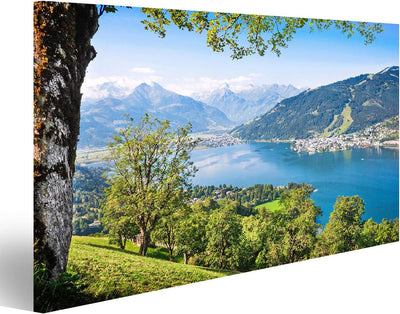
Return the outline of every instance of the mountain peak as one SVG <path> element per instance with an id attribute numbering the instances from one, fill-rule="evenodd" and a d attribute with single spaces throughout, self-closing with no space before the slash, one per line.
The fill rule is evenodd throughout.
<path id="1" fill-rule="evenodd" d="M 149 83 L 144 82 L 138 85 L 135 89 L 164 89 L 161 85 L 156 82 L 153 81 Z"/>
<path id="2" fill-rule="evenodd" d="M 228 83 L 226 82 L 222 84 L 219 88 L 220 89 L 230 89 L 230 87 Z"/>
<path id="3" fill-rule="evenodd" d="M 399 71 L 399 66 L 390 66 L 392 67 L 387 67 L 380 71 L 375 74 L 383 74 L 387 72 Z"/>
<path id="4" fill-rule="evenodd" d="M 154 81 L 153 81 L 149 84 L 152 88 L 159 89 L 164 89 L 160 84 Z"/>

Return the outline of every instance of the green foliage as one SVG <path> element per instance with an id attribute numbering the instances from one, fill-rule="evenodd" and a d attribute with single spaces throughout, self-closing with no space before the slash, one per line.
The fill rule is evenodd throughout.
<path id="1" fill-rule="evenodd" d="M 99 10 L 98 12 L 99 16 L 103 15 L 104 11 L 106 13 L 115 13 L 119 10 L 113 5 L 100 5 Z M 128 8 L 130 8 L 129 6 Z"/>
<path id="2" fill-rule="evenodd" d="M 51 281 L 49 272 L 46 270 L 45 266 L 35 262 L 34 265 L 34 312 L 47 312 L 69 307 L 75 305 L 75 306 L 89 303 L 90 298 L 84 293 L 82 291 L 86 286 L 79 282 L 79 277 L 76 273 L 68 272 L 62 273 L 57 281 Z"/>
<path id="3" fill-rule="evenodd" d="M 207 258 L 206 259 L 209 265 L 214 268 L 225 269 L 225 268 L 232 269 L 236 269 L 238 265 L 237 257 L 240 250 L 240 241 L 242 230 L 240 216 L 236 214 L 236 210 L 232 202 L 229 202 L 211 212 L 209 218 L 206 228 L 206 236 L 208 241 L 206 251 Z"/>
<path id="4" fill-rule="evenodd" d="M 164 216 L 168 215 L 177 203 L 182 203 L 187 196 L 183 191 L 190 188 L 189 178 L 194 175 L 196 169 L 190 159 L 189 154 L 196 144 L 189 135 L 191 125 L 173 130 L 171 130 L 169 120 L 161 121 L 146 114 L 139 123 L 135 124 L 133 119 L 128 116 L 126 127 L 120 130 L 119 134 L 114 137 L 114 141 L 109 144 L 110 154 L 110 170 L 107 174 L 108 182 L 111 186 L 105 190 L 107 197 L 103 211 L 112 220 L 120 220 L 122 216 L 130 226 L 134 223 L 139 227 L 141 236 L 141 254 L 145 256 L 150 239 L 150 234 L 159 219 Z M 116 225 L 107 220 L 107 226 L 112 227 Z M 117 215 L 112 214 L 117 211 Z"/>
<path id="5" fill-rule="evenodd" d="M 253 206 L 259 204 L 277 199 L 283 191 L 284 189 L 277 187 L 275 187 L 271 184 L 258 184 L 246 188 L 229 185 L 228 186 L 224 184 L 219 186 L 209 185 L 211 186 L 194 186 L 191 192 L 191 199 L 202 199 L 206 205 L 207 202 L 212 202 L 213 199 L 224 199 L 236 201 L 240 205 L 237 209 L 239 214 L 246 216 L 253 214 Z"/>
<path id="6" fill-rule="evenodd" d="M 312 256 L 322 256 L 334 254 L 377 245 L 399 241 L 399 219 L 390 220 L 384 219 L 379 224 L 375 222 L 371 218 L 366 221 L 362 220 L 365 205 L 363 199 L 358 196 L 347 197 L 339 196 L 334 207 L 334 211 L 331 213 L 329 221 L 322 233 L 317 236 L 317 244 Z"/>
<path id="7" fill-rule="evenodd" d="M 316 242 L 316 234 L 319 226 L 316 222 L 316 218 L 322 213 L 320 208 L 316 206 L 310 198 L 310 192 L 305 189 L 300 188 L 287 191 L 281 197 L 281 210 L 273 212 L 265 211 L 260 212 L 259 217 L 260 221 L 259 223 L 263 230 L 259 242 L 263 246 L 257 257 L 256 261 L 257 267 L 274 266 L 304 260 L 309 258 Z"/>
<path id="8" fill-rule="evenodd" d="M 107 186 L 106 181 L 102 176 L 102 174 L 105 169 L 101 168 L 89 168 L 76 166 L 76 169 L 73 180 L 74 189 L 73 210 L 73 235 L 87 235 L 103 231 L 103 226 L 89 226 L 95 222 L 101 220 L 100 204 L 104 197 L 104 190 Z"/>
<path id="9" fill-rule="evenodd" d="M 222 52 L 227 48 L 231 50 L 231 59 L 238 59 L 255 54 L 262 56 L 268 51 L 280 55 L 282 49 L 286 48 L 299 29 L 308 28 L 312 33 L 315 29 L 321 31 L 335 28 L 348 37 L 356 33 L 363 37 L 365 44 L 369 44 L 375 39 L 375 35 L 382 32 L 384 27 L 380 24 L 360 22 L 356 23 L 347 21 L 270 16 L 227 13 L 191 12 L 180 10 L 165 9 L 143 8 L 142 12 L 146 14 L 146 19 L 142 21 L 146 29 L 152 31 L 162 38 L 166 36 L 166 27 L 173 23 L 180 29 L 207 34 L 207 45 L 217 52 Z"/>
<path id="10" fill-rule="evenodd" d="M 205 251 L 207 243 L 206 234 L 206 227 L 208 219 L 208 215 L 206 210 L 205 210 L 200 206 L 193 206 L 185 209 L 178 213 L 179 217 L 176 230 L 176 240 L 178 244 L 178 251 L 184 255 L 184 263 L 187 263 L 189 258 L 197 254 L 199 254 Z"/>
<path id="11" fill-rule="evenodd" d="M 133 239 L 137 235 L 139 231 L 139 227 L 137 226 L 133 211 L 129 211 L 130 208 L 122 206 L 118 201 L 119 200 L 112 197 L 113 194 L 109 194 L 106 200 L 102 204 L 101 209 L 103 213 L 102 223 L 105 225 L 107 230 L 109 230 L 109 234 L 111 242 L 116 242 L 121 249 L 125 249 L 126 243 L 128 239 Z M 112 190 L 114 187 L 109 188 Z"/>
<path id="12" fill-rule="evenodd" d="M 369 247 L 377 245 L 399 241 L 399 219 L 397 218 L 392 221 L 392 220 L 383 219 L 380 224 L 374 222 L 371 218 L 364 222 L 361 236 L 362 238 L 362 247 Z"/>
<path id="13" fill-rule="evenodd" d="M 189 206 L 184 202 L 187 196 L 186 195 L 187 193 L 180 190 L 177 190 L 172 198 L 173 201 L 170 203 L 168 208 L 164 210 L 164 214 L 159 219 L 151 233 L 151 238 L 154 243 L 160 242 L 167 248 L 169 252 L 169 260 L 173 262 L 174 256 L 174 251 L 176 247 L 177 243 L 177 231 L 181 225 L 180 221 L 184 219 L 183 214 L 187 212 Z"/>
<path id="14" fill-rule="evenodd" d="M 362 247 L 361 243 L 363 227 L 362 215 L 365 213 L 364 208 L 365 207 L 364 200 L 358 196 L 345 197 L 339 196 L 336 201 L 333 212 L 330 215 L 329 221 L 324 230 L 318 237 L 318 244 L 315 251 L 315 256 L 321 256 L 339 253 L 354 250 Z"/>

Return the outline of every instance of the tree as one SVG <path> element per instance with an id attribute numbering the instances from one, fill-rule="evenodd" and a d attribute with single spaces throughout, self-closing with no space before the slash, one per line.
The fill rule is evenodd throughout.
<path id="1" fill-rule="evenodd" d="M 316 223 L 316 218 L 322 213 L 320 207 L 316 206 L 310 198 L 311 192 L 304 188 L 296 188 L 285 192 L 281 197 L 281 203 L 282 209 L 273 213 L 264 214 L 266 221 L 263 222 L 266 234 L 261 237 L 264 241 L 264 247 L 257 258 L 256 262 L 259 266 L 272 266 L 301 261 L 309 258 L 316 242 L 316 235 L 319 224 Z"/>
<path id="2" fill-rule="evenodd" d="M 208 215 L 207 210 L 203 208 L 203 206 L 195 204 L 191 207 L 185 209 L 179 213 L 179 219 L 177 224 L 176 233 L 176 239 L 178 251 L 182 253 L 184 260 L 184 264 L 187 264 L 190 257 L 205 251 L 207 243 L 206 236 L 206 228 Z"/>
<path id="3" fill-rule="evenodd" d="M 399 241 L 399 219 L 397 218 L 392 221 L 392 220 L 383 219 L 381 223 L 379 224 L 375 222 L 371 218 L 364 222 L 363 227 L 362 234 L 361 232 L 362 247 L 369 247 L 388 243 L 392 242 Z"/>
<path id="4" fill-rule="evenodd" d="M 151 234 L 152 241 L 156 242 L 160 242 L 168 249 L 169 253 L 169 260 L 173 262 L 174 255 L 173 253 L 177 245 L 177 230 L 180 224 L 180 220 L 183 219 L 183 213 L 185 213 L 188 206 L 185 202 L 185 199 L 187 199 L 187 193 L 181 190 L 177 190 L 172 198 L 172 202 L 170 203 L 168 208 L 165 208 L 162 216 L 161 216 Z"/>
<path id="5" fill-rule="evenodd" d="M 318 237 L 318 242 L 315 250 L 314 255 L 319 256 L 329 255 L 354 250 L 362 247 L 362 242 L 361 244 L 363 227 L 362 215 L 364 214 L 364 200 L 360 197 L 358 195 L 349 197 L 339 196 L 336 201 L 333 212 L 330 214 L 329 221 L 322 232 Z"/>
<path id="6" fill-rule="evenodd" d="M 227 203 L 211 212 L 206 228 L 206 236 L 208 240 L 206 252 L 209 263 L 211 267 L 216 267 L 220 269 L 231 268 L 229 269 L 235 268 L 237 261 L 237 252 L 239 248 L 240 240 L 242 229 L 240 218 L 236 213 L 236 208 L 231 203 Z"/>
<path id="7" fill-rule="evenodd" d="M 98 13 L 95 5 L 73 4 L 50 2 L 34 2 L 34 9 L 34 230 L 35 246 L 34 255 L 35 261 L 45 264 L 52 280 L 57 279 L 59 274 L 65 271 L 67 263 L 70 241 L 72 233 L 73 195 L 73 186 L 72 182 L 79 129 L 79 116 L 81 96 L 80 88 L 85 76 L 86 68 L 89 63 L 96 55 L 94 48 L 90 45 L 90 40 L 98 28 Z"/>
<path id="8" fill-rule="evenodd" d="M 110 157 L 110 170 L 107 175 L 111 188 L 106 190 L 107 200 L 117 200 L 122 209 L 133 219 L 140 229 L 140 254 L 145 256 L 150 239 L 150 234 L 159 219 L 173 209 L 176 204 L 182 202 L 187 193 L 179 192 L 190 187 L 189 178 L 194 175 L 196 169 L 190 159 L 189 154 L 197 143 L 189 137 L 190 125 L 174 130 L 170 129 L 170 123 L 166 120 L 162 122 L 146 114 L 139 123 L 135 124 L 133 118 L 129 119 L 125 128 L 121 129 L 119 133 L 109 145 Z"/>
<path id="9" fill-rule="evenodd" d="M 141 11 L 147 15 L 147 19 L 142 22 L 145 26 L 145 28 L 154 32 L 162 38 L 166 36 L 166 28 L 164 27 L 173 23 L 181 29 L 207 34 L 207 46 L 211 47 L 215 52 L 223 52 L 227 47 L 232 52 L 231 59 L 239 59 L 254 54 L 258 54 L 262 57 L 268 50 L 280 56 L 282 48 L 288 48 L 288 43 L 292 40 L 298 29 L 300 29 L 308 27 L 311 32 L 315 30 L 323 31 L 333 27 L 339 30 L 349 38 L 355 33 L 359 33 L 364 39 L 365 44 L 371 43 L 375 38 L 375 34 L 383 31 L 382 25 L 362 22 L 354 23 L 346 21 L 272 16 L 237 14 L 214 12 L 190 12 L 181 10 L 165 9 L 143 8 Z"/>
<path id="10" fill-rule="evenodd" d="M 168 249 L 169 255 L 169 261 L 173 261 L 174 257 L 174 251 L 176 247 L 176 225 L 178 222 L 178 216 L 176 212 L 174 212 L 167 215 L 161 217 L 151 233 L 151 240 L 156 243 L 160 242 Z"/>
<path id="11" fill-rule="evenodd" d="M 98 13 L 96 5 L 42 1 L 34 3 L 34 218 L 35 260 L 45 264 L 53 280 L 57 278 L 61 272 L 65 271 L 72 230 L 72 181 L 79 129 L 81 95 L 80 90 L 88 64 L 97 54 L 89 42 L 98 29 L 98 19 L 105 12 L 117 12 L 116 6 L 101 5 Z M 305 27 L 321 30 L 336 27 L 349 37 L 355 32 L 359 32 L 367 44 L 373 40 L 375 34 L 382 31 L 381 24 L 355 23 L 340 21 L 275 17 L 267 17 L 259 15 L 251 15 L 199 12 L 193 12 L 142 8 L 147 17 L 143 22 L 146 28 L 155 32 L 162 37 L 166 34 L 164 26 L 174 23 L 181 29 L 207 33 L 207 44 L 215 51 L 222 51 L 227 47 L 233 51 L 232 58 L 236 59 L 255 53 L 262 55 L 269 49 L 279 55 L 281 48 L 285 48 L 294 35 L 297 29 Z M 242 38 L 247 33 L 247 46 L 241 46 Z"/>
<path id="12" fill-rule="evenodd" d="M 260 268 L 264 268 L 268 265 L 265 264 L 265 259 L 261 258 L 260 253 L 264 249 L 267 242 L 268 233 L 269 229 L 268 224 L 270 221 L 271 212 L 263 207 L 261 207 L 256 215 L 251 215 L 242 219 L 242 225 L 243 235 L 245 242 L 249 248 L 248 258 L 252 267 Z"/>
<path id="13" fill-rule="evenodd" d="M 101 208 L 103 215 L 102 221 L 106 227 L 107 230 L 109 230 L 109 236 L 111 241 L 116 241 L 121 249 L 125 250 L 126 243 L 128 239 L 132 239 L 136 236 L 139 231 L 139 229 L 134 219 L 132 214 L 129 212 L 130 208 L 122 206 L 120 202 L 119 204 L 118 198 L 108 197 L 102 204 Z M 110 190 L 109 195 L 115 195 Z M 113 186 L 107 189 L 112 189 L 117 187 Z"/>

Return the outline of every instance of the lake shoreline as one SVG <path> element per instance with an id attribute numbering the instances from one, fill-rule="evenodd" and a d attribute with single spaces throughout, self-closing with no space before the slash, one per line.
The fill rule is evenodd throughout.
<path id="1" fill-rule="evenodd" d="M 305 140 L 256 140 L 252 141 L 243 141 L 235 143 L 224 144 L 206 145 L 200 145 L 195 148 L 194 151 L 218 148 L 224 147 L 235 146 L 244 144 L 259 143 L 268 143 L 275 144 L 286 143 L 291 144 L 290 149 L 300 154 L 306 154 L 323 153 L 330 152 L 347 151 L 355 149 L 382 148 L 386 149 L 399 150 L 399 140 L 389 141 L 392 143 L 388 144 L 383 143 L 372 145 L 366 146 L 360 145 L 345 149 L 336 149 L 330 150 L 325 149 L 317 150 L 319 149 L 302 150 L 293 148 L 295 141 L 307 141 Z M 77 156 L 76 160 L 75 165 L 80 166 L 89 166 L 93 164 L 98 163 L 106 162 L 107 152 L 108 148 L 106 147 L 95 148 L 91 149 L 84 148 L 86 149 L 77 150 Z M 309 139 L 308 141 L 317 140 L 315 139 Z"/>

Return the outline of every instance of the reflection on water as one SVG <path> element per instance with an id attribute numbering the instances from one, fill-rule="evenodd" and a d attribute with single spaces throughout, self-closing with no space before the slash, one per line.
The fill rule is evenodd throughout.
<path id="1" fill-rule="evenodd" d="M 285 185 L 289 182 L 304 182 L 311 183 L 318 191 L 312 195 L 313 200 L 321 207 L 324 213 L 319 222 L 326 223 L 338 195 L 360 195 L 366 201 L 366 213 L 365 218 L 373 217 L 376 222 L 384 218 L 392 219 L 399 216 L 399 175 L 398 150 L 381 148 L 334 152 L 310 155 L 306 154 L 299 155 L 295 152 L 290 150 L 290 144 L 282 143 L 247 143 L 233 146 L 192 151 L 192 158 L 199 170 L 193 180 L 193 184 L 208 185 L 231 184 L 237 186 L 250 186 L 258 183 L 278 185 Z"/>
<path id="2" fill-rule="evenodd" d="M 343 156 L 345 161 L 350 162 L 352 157 L 352 150 L 348 150 L 343 152 Z"/>

